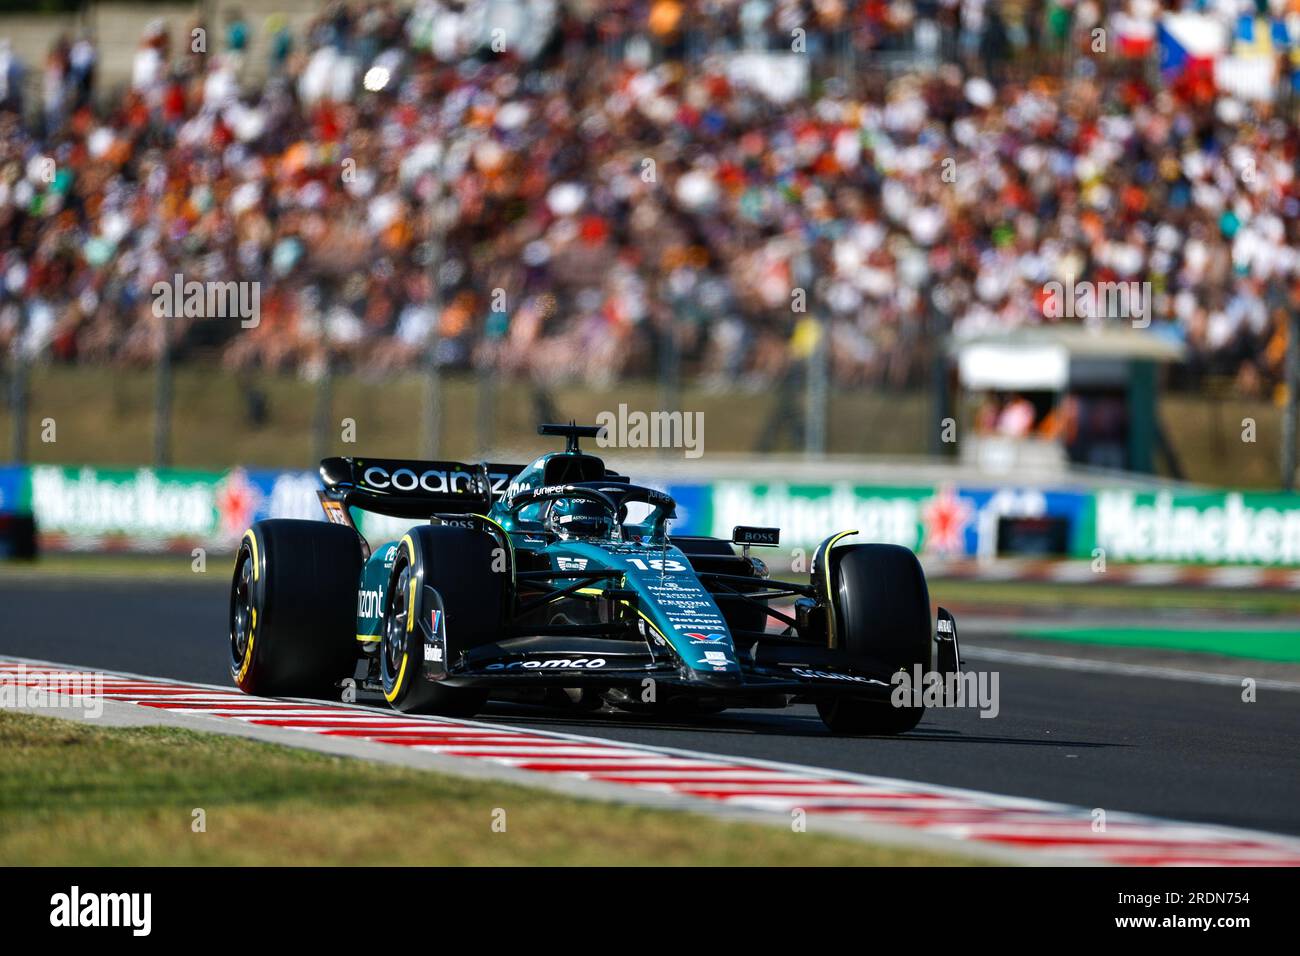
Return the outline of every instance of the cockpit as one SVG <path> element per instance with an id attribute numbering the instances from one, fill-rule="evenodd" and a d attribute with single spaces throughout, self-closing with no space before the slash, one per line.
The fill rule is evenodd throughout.
<path id="1" fill-rule="evenodd" d="M 549 484 L 516 493 L 508 507 L 515 527 L 522 530 L 547 533 L 561 539 L 577 540 L 663 542 L 669 522 L 675 517 L 675 503 L 671 496 L 656 489 L 606 479 L 604 480 Z"/>

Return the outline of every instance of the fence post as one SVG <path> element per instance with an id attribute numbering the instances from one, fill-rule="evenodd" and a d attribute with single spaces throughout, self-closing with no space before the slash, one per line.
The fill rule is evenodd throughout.
<path id="1" fill-rule="evenodd" d="M 926 311 L 922 334 L 925 342 L 929 343 L 932 350 L 929 360 L 930 433 L 927 440 L 927 453 L 938 457 L 949 451 L 943 440 L 944 420 L 952 412 L 955 419 L 957 413 L 949 387 L 947 346 L 951 332 L 950 323 L 944 321 L 944 313 L 937 307 L 932 291 L 925 296 Z"/>
<path id="2" fill-rule="evenodd" d="M 678 347 L 678 307 L 675 303 L 668 311 L 669 316 L 667 329 L 661 329 L 660 342 L 658 395 L 660 410 L 664 412 L 685 411 L 681 408 L 680 385 L 680 357 Z M 669 457 L 672 453 L 672 447 L 676 443 L 684 440 L 684 435 L 672 435 L 667 443 L 662 443 L 659 451 L 660 457 Z"/>
<path id="3" fill-rule="evenodd" d="M 1285 366 L 1286 394 L 1281 455 L 1282 489 L 1289 492 L 1294 490 L 1297 461 L 1297 417 L 1300 412 L 1300 337 L 1300 309 L 1290 305 L 1288 319 L 1288 333 Z"/>
<path id="4" fill-rule="evenodd" d="M 434 459 L 438 457 L 440 442 L 441 418 L 441 378 L 438 362 L 439 331 L 438 326 L 440 310 L 436 303 L 436 294 L 430 306 L 434 316 L 426 347 L 424 367 L 423 436 L 423 454 L 426 459 Z"/>
<path id="5" fill-rule="evenodd" d="M 161 346 L 156 370 L 154 414 L 154 467 L 165 468 L 170 464 L 170 447 L 172 383 L 169 318 L 159 318 Z"/>
<path id="6" fill-rule="evenodd" d="M 20 305 L 19 323 L 12 350 L 11 363 L 10 398 L 12 417 L 11 456 L 14 463 L 22 463 L 26 461 L 27 453 L 27 413 L 28 391 L 27 366 L 22 351 L 23 338 L 26 330 L 26 305 Z"/>
<path id="7" fill-rule="evenodd" d="M 441 440 L 441 377 L 438 359 L 442 305 L 440 281 L 444 246 L 444 237 L 440 211 L 438 207 L 441 196 L 440 184 L 429 208 L 430 222 L 430 256 L 429 269 L 430 289 L 428 307 L 431 313 L 430 326 L 425 344 L 424 365 L 424 388 L 422 426 L 423 432 L 421 445 L 424 459 L 435 459 L 439 457 Z"/>
<path id="8" fill-rule="evenodd" d="M 497 372 L 491 361 L 484 356 L 477 370 L 477 392 L 476 425 L 477 447 L 485 455 L 491 447 L 494 439 L 495 395 Z"/>
<path id="9" fill-rule="evenodd" d="M 322 376 L 316 391 L 316 401 L 312 429 L 312 457 L 311 464 L 313 468 L 327 456 L 328 449 L 334 373 L 333 352 L 327 348 Z"/>
<path id="10" fill-rule="evenodd" d="M 827 426 L 829 395 L 829 325 L 824 316 L 820 316 L 816 321 L 817 337 L 808 358 L 808 375 L 806 380 L 804 450 L 807 457 L 823 457 L 827 450 Z"/>

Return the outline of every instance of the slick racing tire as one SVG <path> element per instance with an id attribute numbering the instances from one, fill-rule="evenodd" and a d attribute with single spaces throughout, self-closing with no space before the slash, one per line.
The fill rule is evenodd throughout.
<path id="1" fill-rule="evenodd" d="M 353 674 L 357 658 L 355 635 L 356 598 L 363 558 L 359 535 L 350 527 L 309 520 L 272 519 L 256 522 L 243 536 L 236 559 L 230 601 L 230 673 L 235 684 L 246 693 L 273 696 L 334 697 L 334 685 Z"/>
<path id="2" fill-rule="evenodd" d="M 447 716 L 470 716 L 483 708 L 488 694 L 480 689 L 451 687 L 425 676 L 426 644 L 443 644 L 446 666 L 463 650 L 499 639 L 503 618 L 503 602 L 509 573 L 497 559 L 495 539 L 479 530 L 448 525 L 414 527 L 401 541 L 392 571 L 385 601 L 379 657 L 384 696 L 395 709 L 404 712 L 432 713 Z M 440 612 L 441 635 L 433 632 L 435 612 Z"/>
<path id="3" fill-rule="evenodd" d="M 888 668 L 891 675 L 902 668 L 910 675 L 918 663 L 924 673 L 931 669 L 930 603 L 925 578 L 916 556 L 908 548 L 885 544 L 857 544 L 838 547 L 831 552 L 831 593 L 838 646 L 852 657 L 869 659 Z M 832 733 L 894 735 L 913 729 L 923 717 L 924 707 L 896 707 L 889 703 L 842 697 L 818 703 L 818 712 Z"/>

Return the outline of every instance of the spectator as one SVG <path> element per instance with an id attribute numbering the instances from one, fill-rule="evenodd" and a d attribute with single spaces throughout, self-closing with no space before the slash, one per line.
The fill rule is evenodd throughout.
<path id="1" fill-rule="evenodd" d="M 1044 285 L 1074 277 L 1151 283 L 1156 331 L 1186 340 L 1195 366 L 1261 392 L 1278 381 L 1276 300 L 1300 281 L 1300 190 L 1295 179 L 1296 126 L 1279 111 L 1222 101 L 1208 109 L 1124 66 L 1082 54 L 1074 67 L 1043 67 L 1031 38 L 1058 36 L 1069 49 L 1087 49 L 1074 31 L 1099 20 L 1096 5 L 985 0 L 869 4 L 614 0 L 578 14 L 569 4 L 514 3 L 519 42 L 495 49 L 482 2 L 417 1 L 408 8 L 380 1 L 332 5 L 294 36 L 281 18 L 266 20 L 272 68 L 265 82 L 241 88 L 239 62 L 253 42 L 248 21 L 232 13 L 223 51 L 172 56 L 164 23 L 151 23 L 136 53 L 128 89 L 97 106 L 90 99 L 97 57 L 88 39 L 55 47 L 46 63 L 43 130 L 21 127 L 17 59 L 0 46 L 5 135 L 0 143 L 0 215 L 6 274 L 0 311 L 21 296 L 41 318 L 23 341 L 40 354 L 123 364 L 149 363 L 162 343 L 150 308 L 153 283 L 173 278 L 260 282 L 264 321 L 253 331 L 180 318 L 167 327 L 180 355 L 217 349 L 230 367 L 319 368 L 326 352 L 367 371 L 390 371 L 420 362 L 436 328 L 440 360 L 549 381 L 656 372 L 668 347 L 687 375 L 759 389 L 786 382 L 823 333 L 838 382 L 902 387 L 921 378 L 939 335 L 1071 320 L 1102 324 L 1106 316 L 1048 317 Z M 869 68 L 875 51 L 904 57 L 931 27 L 942 35 L 936 68 L 895 74 Z M 47 182 L 32 160 L 55 156 L 60 177 Z M 818 57 L 791 53 L 796 28 Z"/>

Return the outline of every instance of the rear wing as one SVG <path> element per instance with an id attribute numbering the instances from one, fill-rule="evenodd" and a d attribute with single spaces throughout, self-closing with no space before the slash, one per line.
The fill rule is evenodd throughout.
<path id="1" fill-rule="evenodd" d="M 467 464 L 462 462 L 340 457 L 322 459 L 320 473 L 325 488 L 320 497 L 328 518 L 338 521 L 339 511 L 351 507 L 394 517 L 416 519 L 429 518 L 436 514 L 468 514 L 485 512 L 496 498 L 504 493 L 509 483 L 526 466 L 500 463 Z"/>

